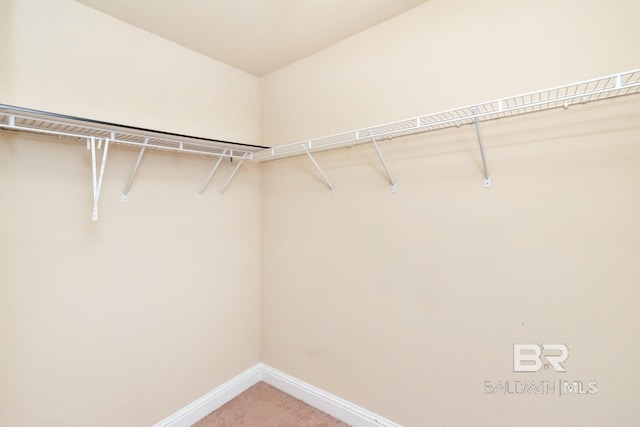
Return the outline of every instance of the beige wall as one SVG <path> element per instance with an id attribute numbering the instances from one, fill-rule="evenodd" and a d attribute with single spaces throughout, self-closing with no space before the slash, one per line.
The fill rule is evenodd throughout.
<path id="1" fill-rule="evenodd" d="M 260 140 L 259 120 L 260 104 L 258 100 L 260 82 L 257 78 L 129 25 L 71 0 L 40 1 L 36 0 L 1 0 L 2 7 L 11 11 L 10 17 L 2 17 L 10 22 L 10 33 L 2 42 L 8 59 L 1 64 L 8 81 L 3 88 L 2 103 L 86 117 L 125 124 L 256 144 Z"/>
<path id="2" fill-rule="evenodd" d="M 338 190 L 332 198 L 306 157 L 243 167 L 222 200 L 214 196 L 223 174 L 218 175 L 202 202 L 195 202 L 195 191 L 212 167 L 212 159 L 151 153 L 146 155 L 127 204 L 119 200 L 137 153 L 114 147 L 108 159 L 98 223 L 91 223 L 90 154 L 78 143 L 21 135 L 0 134 L 0 425 L 20 426 L 149 425 L 172 413 L 260 360 L 405 425 L 533 425 L 636 426 L 640 419 L 634 391 L 640 377 L 635 357 L 640 350 L 635 306 L 639 269 L 638 181 L 640 100 L 631 98 L 483 124 L 493 185 L 484 189 L 473 127 L 465 127 L 381 144 L 400 189 L 392 195 L 371 145 L 323 153 L 316 156 Z M 260 80 L 133 28 L 72 1 L 0 0 L 0 102 L 141 126 L 252 143 L 281 144 L 637 67 L 640 57 L 632 41 L 638 39 L 636 2 L 535 2 L 436 0 Z M 486 396 L 483 381 L 523 379 L 511 372 L 513 342 L 564 342 L 571 350 L 564 379 L 598 381 L 600 392 L 594 396 Z M 543 371 L 526 379 L 558 379 L 558 374 Z"/>
<path id="3" fill-rule="evenodd" d="M 7 64 L 9 52 L 11 51 L 11 47 L 10 37 L 13 32 L 13 22 L 12 18 L 13 2 L 2 0 L 0 3 L 0 60 L 3 64 Z M 0 67 L 0 93 L 7 93 L 9 85 L 9 73 L 7 67 Z"/>
<path id="4" fill-rule="evenodd" d="M 482 124 L 493 186 L 484 189 L 474 128 L 465 127 L 381 143 L 399 190 L 393 195 L 371 145 L 320 153 L 315 156 L 338 191 L 332 197 L 310 161 L 305 156 L 266 163 L 262 171 L 263 323 L 262 359 L 266 363 L 407 426 L 537 425 L 634 426 L 640 422 L 640 411 L 635 403 L 640 373 L 636 360 L 640 347 L 638 301 L 640 230 L 638 190 L 640 150 L 640 101 L 633 97 Z M 632 22 L 639 11 L 637 2 L 482 2 L 433 0 L 418 8 L 263 79 L 263 143 L 281 144 L 630 69 L 640 65 L 640 53 L 632 41 L 640 37 L 640 28 Z M 511 346 L 515 343 L 565 343 L 571 351 L 566 373 L 513 374 Z M 484 395 L 484 381 L 559 380 L 598 381 L 599 394 L 586 396 Z"/>
<path id="5" fill-rule="evenodd" d="M 171 155 L 147 151 L 126 204 L 120 199 L 138 152 L 114 146 L 109 152 L 100 204 L 100 221 L 91 223 L 92 199 L 90 154 L 81 143 L 0 132 L 0 383 L 0 426 L 145 426 L 163 419 L 260 360 L 260 165 L 244 165 L 221 200 L 215 192 L 233 168 L 225 162 L 200 203 L 196 201 L 196 192 L 215 162 L 212 158 Z M 2 15 L 2 53 L 11 50 L 10 60 L 0 63 L 3 78 L 0 102 L 129 124 L 252 143 L 259 142 L 259 80 L 110 18 L 71 1 L 1 1 L 0 11 L 12 10 L 12 15 Z"/>
<path id="6" fill-rule="evenodd" d="M 639 5 L 634 0 L 618 0 L 613 3 L 571 0 L 562 2 L 551 0 L 529 1 L 494 0 L 478 2 L 466 0 L 432 0 L 417 8 L 263 78 L 262 115 L 263 144 L 278 145 L 444 110 L 474 103 L 637 68 L 639 54 L 633 41 L 639 36 L 635 18 Z"/>

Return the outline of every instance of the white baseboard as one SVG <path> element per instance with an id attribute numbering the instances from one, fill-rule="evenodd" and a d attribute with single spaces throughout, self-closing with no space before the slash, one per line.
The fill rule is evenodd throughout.
<path id="1" fill-rule="evenodd" d="M 213 411 L 219 408 L 261 380 L 261 365 L 257 364 L 216 388 L 200 398 L 163 420 L 155 424 L 153 427 L 189 427 L 197 422 Z"/>
<path id="2" fill-rule="evenodd" d="M 373 413 L 367 410 L 262 363 L 258 363 L 167 418 L 154 425 L 153 427 L 189 427 L 210 413 L 231 400 L 250 387 L 262 381 L 354 427 L 401 427 L 400 425 Z"/>
<path id="3" fill-rule="evenodd" d="M 354 427 L 401 427 L 400 425 L 373 413 L 365 409 L 334 395 L 293 377 L 264 364 L 261 364 L 261 371 L 262 381 L 273 386 L 290 395 Z"/>

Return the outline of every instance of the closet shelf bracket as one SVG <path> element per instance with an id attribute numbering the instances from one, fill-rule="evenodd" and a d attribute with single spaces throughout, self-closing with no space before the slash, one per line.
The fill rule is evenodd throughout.
<path id="1" fill-rule="evenodd" d="M 92 219 L 94 222 L 98 220 L 98 205 L 103 179 L 109 145 L 109 138 L 104 139 L 104 145 L 101 164 L 100 165 L 100 171 L 97 175 L 97 166 L 96 151 L 102 146 L 102 140 L 92 136 L 86 140 L 91 151 L 93 187 L 93 199 L 94 201 Z M 96 150 L 96 139 L 98 143 L 98 147 Z"/>
<path id="2" fill-rule="evenodd" d="M 230 183 L 233 178 L 244 161 L 246 159 L 250 157 L 250 153 L 246 153 L 243 157 L 241 157 L 237 164 L 230 175 L 225 183 L 220 189 L 217 196 L 221 197 L 226 190 Z"/>
<path id="3" fill-rule="evenodd" d="M 128 200 L 128 194 L 131 188 L 134 179 L 140 164 L 146 148 L 149 142 L 149 138 L 145 138 L 142 146 L 140 149 L 138 157 L 128 181 L 123 192 L 122 197 L 122 201 L 127 202 Z"/>
<path id="4" fill-rule="evenodd" d="M 197 200 L 201 200 L 204 193 L 212 178 L 216 172 L 220 165 L 223 159 L 227 154 L 228 150 L 224 150 L 223 155 L 224 156 L 219 157 L 211 171 L 203 184 L 197 194 Z"/>
<path id="5" fill-rule="evenodd" d="M 477 107 L 472 107 L 471 111 L 474 115 L 474 121 L 477 138 L 481 155 L 484 177 L 484 186 L 488 188 L 491 184 L 491 179 L 490 177 L 486 159 L 484 147 L 482 139 L 478 117 L 479 112 Z M 502 103 L 500 103 L 499 108 L 502 109 Z"/>
<path id="6" fill-rule="evenodd" d="M 309 150 L 303 142 L 301 146 L 312 162 L 322 177 L 325 181 L 330 190 L 332 195 L 335 195 L 335 190 L 333 186 L 330 181 L 321 168 Z M 311 143 L 309 143 L 309 148 L 311 147 Z"/>
<path id="7" fill-rule="evenodd" d="M 390 172 L 387 165 L 382 153 L 377 143 L 375 136 L 372 135 L 371 138 L 372 143 L 375 148 L 379 158 L 382 164 L 389 181 L 391 185 L 391 190 L 393 194 L 397 191 L 397 187 L 395 181 Z"/>

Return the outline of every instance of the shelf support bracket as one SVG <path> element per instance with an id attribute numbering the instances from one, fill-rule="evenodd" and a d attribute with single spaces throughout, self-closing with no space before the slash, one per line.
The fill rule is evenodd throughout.
<path id="1" fill-rule="evenodd" d="M 220 165 L 223 159 L 226 155 L 229 150 L 224 150 L 222 154 L 218 159 L 205 181 L 198 192 L 197 197 L 198 201 L 202 199 L 202 196 L 210 182 Z"/>
<path id="2" fill-rule="evenodd" d="M 249 153 L 245 153 L 240 159 L 225 183 L 220 189 L 217 196 L 221 197 L 226 190 L 232 180 L 240 167 L 244 161 L 248 156 Z"/>
<path id="3" fill-rule="evenodd" d="M 133 169 L 122 195 L 122 199 L 124 202 L 128 201 L 128 194 L 131 188 L 134 179 L 136 174 L 149 141 L 149 138 L 144 138 L 144 142 L 141 148 L 136 162 Z"/>
<path id="4" fill-rule="evenodd" d="M 317 162 L 309 150 L 305 145 L 306 144 L 302 143 L 301 146 L 312 162 L 320 174 L 323 178 L 330 189 L 332 195 L 335 195 L 335 190 L 333 186 L 330 181 L 322 170 Z"/>
<path id="5" fill-rule="evenodd" d="M 105 138 L 103 152 L 99 175 L 97 175 L 96 146 L 96 138 L 92 136 L 88 140 L 90 145 L 92 160 L 93 193 L 94 202 L 92 220 L 94 222 L 98 220 L 98 204 L 102 185 L 104 172 L 106 164 L 109 142 L 109 138 Z"/>
<path id="6" fill-rule="evenodd" d="M 478 109 L 474 107 L 471 110 L 474 115 L 474 121 L 476 132 L 477 137 L 480 150 L 483 168 L 484 176 L 484 186 L 488 188 L 491 184 L 491 180 L 488 169 L 486 159 L 482 138 L 477 113 L 478 115 Z"/>
<path id="7" fill-rule="evenodd" d="M 394 194 L 397 190 L 397 189 L 395 181 L 392 176 L 387 166 L 386 162 L 378 145 L 375 136 L 371 135 L 371 137 L 372 143 L 375 148 L 379 158 L 387 175 L 389 181 L 391 185 L 391 190 Z"/>

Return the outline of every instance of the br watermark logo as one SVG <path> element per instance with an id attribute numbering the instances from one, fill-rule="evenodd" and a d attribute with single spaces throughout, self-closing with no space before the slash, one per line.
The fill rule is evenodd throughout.
<path id="1" fill-rule="evenodd" d="M 554 379 L 537 380 L 535 376 L 525 379 L 518 378 L 495 381 L 484 381 L 484 393 L 490 395 L 500 394 L 509 395 L 529 395 L 534 394 L 563 396 L 564 395 L 592 395 L 598 393 L 598 386 L 597 381 L 569 380 L 564 377 L 567 371 L 565 365 L 569 357 L 569 348 L 564 344 L 513 344 L 513 372 L 517 374 L 527 373 L 534 374 L 542 370 L 560 374 L 560 378 Z"/>
<path id="2" fill-rule="evenodd" d="M 563 344 L 513 344 L 513 372 L 538 372 L 544 365 L 544 369 L 549 369 L 550 365 L 558 372 L 567 372 L 562 364 L 569 358 L 569 351 L 567 346 Z M 546 362 L 543 365 L 543 357 Z"/>

